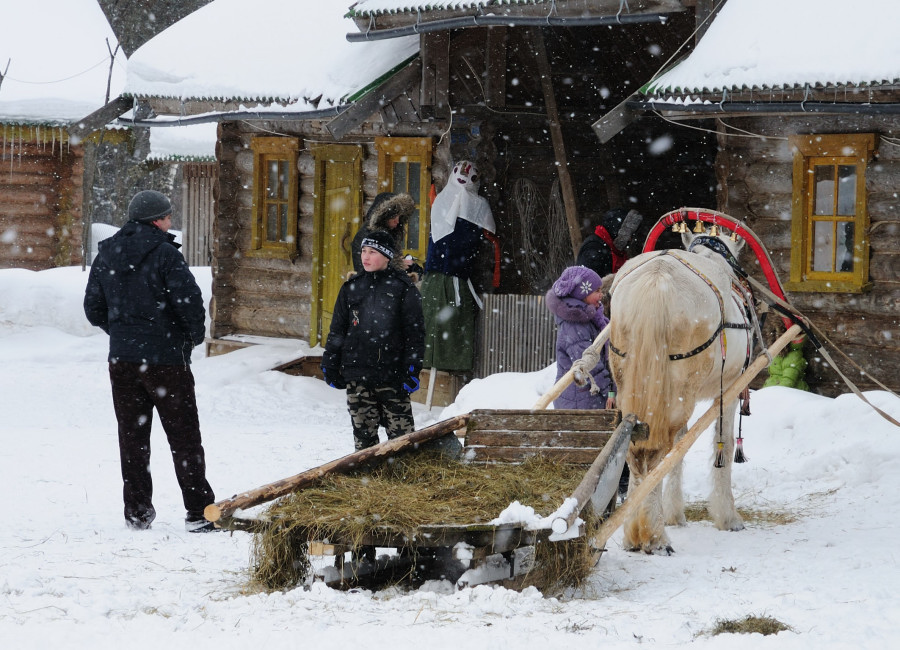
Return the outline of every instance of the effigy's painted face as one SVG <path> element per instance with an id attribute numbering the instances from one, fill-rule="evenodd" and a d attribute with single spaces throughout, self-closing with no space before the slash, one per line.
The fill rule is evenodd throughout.
<path id="1" fill-rule="evenodd" d="M 457 162 L 454 166 L 450 183 L 455 183 L 461 186 L 464 186 L 466 190 L 474 193 L 477 192 L 479 184 L 479 177 L 477 169 L 474 164 L 468 161 L 463 160 Z"/>

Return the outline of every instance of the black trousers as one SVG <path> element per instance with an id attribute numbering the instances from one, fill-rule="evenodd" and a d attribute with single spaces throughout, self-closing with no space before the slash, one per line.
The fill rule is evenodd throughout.
<path id="1" fill-rule="evenodd" d="M 149 524 L 155 516 L 152 500 L 153 487 L 150 471 L 150 434 L 154 406 L 158 413 L 168 440 L 188 520 L 202 519 L 204 508 L 215 501 L 214 494 L 205 477 L 206 470 L 195 395 L 194 379 L 189 366 L 150 365 L 118 361 L 109 363 L 113 402 L 118 424 L 118 435 L 123 483 L 124 514 L 127 521 Z"/>

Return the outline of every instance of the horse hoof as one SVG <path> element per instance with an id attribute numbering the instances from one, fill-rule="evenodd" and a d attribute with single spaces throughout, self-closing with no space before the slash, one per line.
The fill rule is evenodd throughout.
<path id="1" fill-rule="evenodd" d="M 645 553 L 649 555 L 667 556 L 671 556 L 675 553 L 674 548 L 670 545 L 666 545 L 665 547 L 649 548 L 644 550 Z"/>

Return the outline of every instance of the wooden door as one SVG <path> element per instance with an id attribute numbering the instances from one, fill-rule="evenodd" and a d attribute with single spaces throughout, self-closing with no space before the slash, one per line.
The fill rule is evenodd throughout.
<path id="1" fill-rule="evenodd" d="M 315 163 L 315 222 L 313 266 L 313 292 L 312 321 L 310 331 L 310 345 L 324 345 L 330 328 L 335 301 L 343 281 L 352 270 L 351 243 L 361 222 L 362 184 L 362 147 L 357 145 L 320 145 L 313 148 Z"/>

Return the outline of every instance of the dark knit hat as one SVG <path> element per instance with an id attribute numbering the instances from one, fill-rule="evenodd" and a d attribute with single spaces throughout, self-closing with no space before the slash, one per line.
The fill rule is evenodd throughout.
<path id="1" fill-rule="evenodd" d="M 128 208 L 128 216 L 129 220 L 143 223 L 150 223 L 171 214 L 172 208 L 170 200 L 163 194 L 157 191 L 149 190 L 145 190 L 137 193 L 132 199 Z"/>
<path id="2" fill-rule="evenodd" d="M 386 257 L 390 260 L 396 256 L 397 252 L 395 246 L 394 238 L 386 230 L 375 230 L 368 233 L 363 239 L 361 243 L 361 247 L 371 247 Z"/>
<path id="3" fill-rule="evenodd" d="M 582 300 L 602 286 L 602 281 L 599 275 L 591 269 L 584 266 L 573 266 L 565 269 L 558 280 L 553 284 L 552 289 L 555 295 L 560 298 L 565 298 L 570 297 Z"/>

